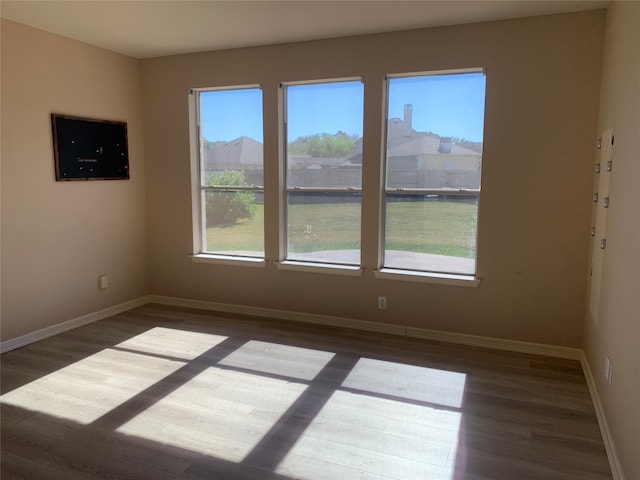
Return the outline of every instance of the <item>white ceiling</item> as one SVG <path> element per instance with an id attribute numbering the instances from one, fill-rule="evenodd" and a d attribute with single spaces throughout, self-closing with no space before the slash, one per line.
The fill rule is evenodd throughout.
<path id="1" fill-rule="evenodd" d="M 42 1 L 20 0 L 0 0 L 0 14 L 4 18 L 134 57 L 143 58 L 260 45 L 448 25 L 605 8 L 609 2 L 597 0 L 500 0 L 496 1 L 472 0 L 421 0 L 406 1 L 402 0 L 280 1 L 273 0 L 247 1 L 140 0 L 136 1 L 95 0 L 50 0 Z"/>

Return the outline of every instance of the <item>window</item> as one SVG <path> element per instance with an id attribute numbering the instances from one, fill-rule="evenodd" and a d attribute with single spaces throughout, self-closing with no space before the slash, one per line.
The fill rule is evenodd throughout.
<path id="1" fill-rule="evenodd" d="M 381 162 L 383 195 L 379 211 L 383 230 L 378 242 L 381 255 L 380 269 L 375 272 L 377 277 L 476 285 L 477 230 L 481 183 L 485 90 L 485 75 L 481 69 L 386 76 L 386 110 L 383 158 L 370 157 L 370 162 Z M 361 225 L 364 99 L 364 84 L 359 77 L 308 82 L 290 82 L 281 85 L 283 123 L 281 127 L 283 164 L 270 163 L 273 177 L 281 167 L 282 230 L 269 241 L 278 242 L 280 256 L 279 269 L 300 269 L 320 266 L 325 273 L 361 274 Z M 262 90 L 256 85 L 192 90 L 192 115 L 194 235 L 194 261 L 242 262 L 246 265 L 265 265 L 263 127 Z"/>
<path id="2" fill-rule="evenodd" d="M 478 214 L 481 180 L 482 148 L 484 116 L 485 76 L 483 70 L 463 71 L 403 76 L 390 76 L 387 81 L 386 163 L 384 205 L 384 245 L 383 268 L 448 274 L 475 275 Z"/>
<path id="3" fill-rule="evenodd" d="M 284 84 L 286 149 L 285 191 L 286 199 L 286 260 L 327 264 L 360 265 L 362 140 L 363 124 L 363 84 L 359 79 L 319 83 L 293 84 Z"/>
<path id="4" fill-rule="evenodd" d="M 264 214 L 262 92 L 257 86 L 194 91 L 198 142 L 197 186 L 194 190 L 195 253 L 255 259 L 264 259 Z"/>

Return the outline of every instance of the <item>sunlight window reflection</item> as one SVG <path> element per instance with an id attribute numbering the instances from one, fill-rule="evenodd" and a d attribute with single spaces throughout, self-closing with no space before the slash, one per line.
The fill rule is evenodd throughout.
<path id="1" fill-rule="evenodd" d="M 257 375 L 216 368 L 209 368 L 192 379 L 119 428 L 119 432 L 145 438 L 229 461 L 240 462 L 247 456 L 307 387 L 304 385 Z"/>
<path id="2" fill-rule="evenodd" d="M 266 342 L 252 340 L 226 357 L 220 364 L 235 367 L 276 375 L 280 375 L 303 380 L 312 380 L 333 357 L 334 353 Z"/>
<path id="3" fill-rule="evenodd" d="M 319 480 L 341 478 L 369 478 L 436 479 L 441 480 L 453 478 L 459 431 L 462 414 L 457 411 L 447 410 L 395 400 L 341 391 L 336 391 L 278 466 L 276 473 L 303 480 Z"/>
<path id="4" fill-rule="evenodd" d="M 462 373 L 403 364 L 365 358 L 361 358 L 343 383 L 343 387 L 355 389 L 378 394 L 425 402 L 436 405 L 458 408 L 462 406 L 464 391 L 466 380 L 466 375 Z"/>
<path id="5" fill-rule="evenodd" d="M 110 349 L 106 349 L 5 394 L 0 397 L 2 403 L 8 404 L 85 424 L 91 423 L 183 366 L 182 362 Z"/>
<path id="6" fill-rule="evenodd" d="M 192 360 L 228 338 L 228 337 L 178 329 L 162 327 L 154 327 L 147 331 L 118 344 L 116 347 L 139 352 L 162 356 L 167 356 L 187 360 Z"/>

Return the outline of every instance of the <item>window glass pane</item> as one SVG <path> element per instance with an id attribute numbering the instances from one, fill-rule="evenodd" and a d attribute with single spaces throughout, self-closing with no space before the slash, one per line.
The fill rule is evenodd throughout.
<path id="1" fill-rule="evenodd" d="M 326 193 L 290 192 L 287 196 L 288 246 L 288 258 L 294 260 L 328 263 L 359 265 L 360 261 L 360 240 L 361 236 L 360 225 L 361 195 L 356 193 Z"/>
<path id="2" fill-rule="evenodd" d="M 204 191 L 202 202 L 204 210 L 204 241 L 203 252 L 230 255 L 239 255 L 260 257 L 264 256 L 264 212 L 263 193 L 259 191 Z"/>
<path id="3" fill-rule="evenodd" d="M 482 147 L 484 119 L 485 77 L 483 72 L 456 73 L 392 78 L 388 80 L 388 104 L 385 190 L 385 230 L 384 267 L 410 270 L 475 275 L 477 234 L 478 202 L 481 183 Z M 472 190 L 467 194 L 460 194 L 465 190 Z M 445 195 L 448 190 L 457 193 Z"/>
<path id="4" fill-rule="evenodd" d="M 332 188 L 361 187 L 363 112 L 363 84 L 359 81 L 341 82 L 287 86 L 286 94 L 287 116 L 287 187 Z"/>
<path id="5" fill-rule="evenodd" d="M 479 189 L 484 118 L 485 77 L 482 72 L 396 78 L 390 78 L 388 85 L 387 170 L 386 185 L 388 189 Z"/>
<path id="6" fill-rule="evenodd" d="M 203 252 L 230 255 L 264 257 L 264 251 L 263 158 L 262 93 L 259 88 L 240 88 L 236 89 L 203 91 L 199 93 L 200 137 L 200 182 L 202 187 L 215 187 L 217 190 L 203 189 L 201 195 Z M 234 187 L 255 187 L 254 189 L 242 191 Z"/>
<path id="7" fill-rule="evenodd" d="M 444 195 L 386 195 L 385 257 L 384 266 L 390 268 L 462 274 L 475 274 L 478 196 Z"/>
<path id="8" fill-rule="evenodd" d="M 207 174 L 213 172 L 223 172 L 229 170 L 241 172 L 244 183 L 263 186 L 263 136 L 262 113 L 262 91 L 258 88 L 205 91 L 200 93 L 201 151 L 202 185 L 213 185 L 207 181 L 211 179 Z M 216 177 L 215 178 L 228 179 L 228 177 Z"/>

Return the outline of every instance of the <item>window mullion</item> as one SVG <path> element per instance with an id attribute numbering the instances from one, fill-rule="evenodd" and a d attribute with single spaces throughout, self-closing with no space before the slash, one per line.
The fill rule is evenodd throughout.
<path id="1" fill-rule="evenodd" d="M 261 186 L 232 186 L 234 185 L 228 186 L 219 186 L 203 185 L 199 188 L 204 191 L 220 191 L 224 192 L 243 191 L 263 191 L 265 187 Z"/>
<path id="2" fill-rule="evenodd" d="M 459 196 L 480 195 L 480 189 L 452 189 L 448 190 L 444 189 L 406 189 L 397 188 L 393 189 L 385 189 L 385 195 L 426 195 L 449 196 Z"/>
<path id="3" fill-rule="evenodd" d="M 312 187 L 303 187 L 296 186 L 292 187 L 286 187 L 286 192 L 298 192 L 321 193 L 361 193 L 363 189 L 354 187 L 340 188 L 334 188 L 320 187 L 316 188 Z"/>

